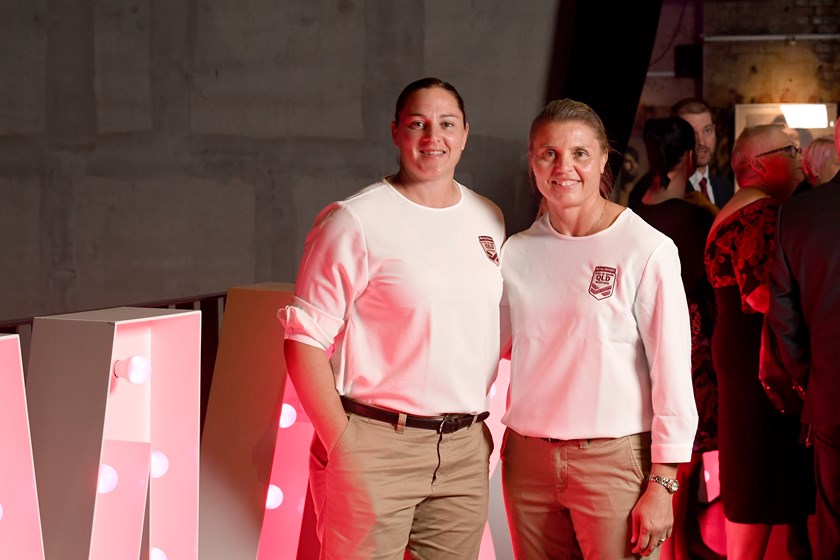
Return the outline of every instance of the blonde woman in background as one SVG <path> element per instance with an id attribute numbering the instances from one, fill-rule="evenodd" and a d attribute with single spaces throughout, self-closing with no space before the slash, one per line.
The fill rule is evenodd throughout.
<path id="1" fill-rule="evenodd" d="M 840 159 L 835 144 L 834 136 L 827 135 L 813 140 L 803 151 L 803 169 L 807 181 L 813 187 L 831 181 L 840 170 Z"/>

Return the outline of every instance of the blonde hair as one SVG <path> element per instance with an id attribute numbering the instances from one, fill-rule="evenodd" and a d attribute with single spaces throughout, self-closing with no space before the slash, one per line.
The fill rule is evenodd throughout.
<path id="1" fill-rule="evenodd" d="M 529 153 L 530 153 L 534 136 L 541 126 L 547 123 L 575 121 L 587 125 L 594 133 L 603 152 L 607 154 L 612 152 L 605 128 L 601 119 L 593 109 L 584 103 L 566 98 L 552 101 L 546 105 L 532 122 L 529 134 Z M 613 178 L 610 166 L 606 165 L 601 176 L 599 190 L 602 196 L 608 198 L 612 190 Z M 538 215 L 543 213 L 544 202 L 542 201 Z M 529 172 L 533 182 L 533 176 L 529 165 Z"/>
<path id="2" fill-rule="evenodd" d="M 819 172 L 828 160 L 837 152 L 834 137 L 830 135 L 815 138 L 803 151 L 803 170 L 810 183 L 812 176 L 815 180 L 814 185 L 830 180 L 830 177 L 822 178 L 819 176 Z"/>
<path id="3" fill-rule="evenodd" d="M 603 151 L 608 154 L 611 150 L 603 122 L 594 110 L 584 103 L 567 98 L 549 102 L 532 122 L 529 135 L 529 148 L 537 129 L 544 124 L 550 122 L 557 122 L 576 121 L 581 122 L 589 126 L 595 134 Z"/>

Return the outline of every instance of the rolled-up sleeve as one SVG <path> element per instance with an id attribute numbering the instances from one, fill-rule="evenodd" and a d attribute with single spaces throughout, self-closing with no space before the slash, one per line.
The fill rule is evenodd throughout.
<path id="1" fill-rule="evenodd" d="M 653 414 L 651 426 L 652 437 L 651 458 L 654 463 L 671 463 L 686 462 L 690 460 L 698 419 L 691 377 L 691 337 L 688 307 L 680 274 L 680 263 L 676 246 L 669 241 L 662 244 L 652 252 L 641 279 L 635 307 L 637 321 L 649 368 Z"/>
<path id="2" fill-rule="evenodd" d="M 293 304 L 278 310 L 278 317 L 285 327 L 285 338 L 327 350 L 344 327 L 353 302 L 366 287 L 368 275 L 366 250 L 362 228 L 353 211 L 340 203 L 332 203 L 318 215 L 305 243 L 304 253 L 295 284 Z"/>

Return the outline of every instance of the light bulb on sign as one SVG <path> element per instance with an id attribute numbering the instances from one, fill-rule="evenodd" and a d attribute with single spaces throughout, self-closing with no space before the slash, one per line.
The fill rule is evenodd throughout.
<path id="1" fill-rule="evenodd" d="M 160 451 L 152 451 L 151 456 L 150 476 L 155 479 L 165 475 L 169 467 L 169 461 L 167 455 Z"/>
<path id="2" fill-rule="evenodd" d="M 148 359 L 142 356 L 134 355 L 124 360 L 119 360 L 115 362 L 114 369 L 114 373 L 117 377 L 128 380 L 133 384 L 141 384 L 147 381 L 151 375 L 151 365 Z"/>
<path id="3" fill-rule="evenodd" d="M 2 504 L 0 504 L 0 520 L 2 520 L 4 511 L 3 510 Z"/>
<path id="4" fill-rule="evenodd" d="M 154 547 L 150 549 L 150 554 L 149 556 L 150 560 L 168 560 L 167 555 L 159 548 Z"/>
<path id="5" fill-rule="evenodd" d="M 97 487 L 97 493 L 102 494 L 106 494 L 112 492 L 118 484 L 119 477 L 117 471 L 111 466 L 107 464 L 102 464 L 99 469 L 99 473 Z"/>
<path id="6" fill-rule="evenodd" d="M 295 408 L 291 405 L 284 403 L 281 408 L 281 413 L 280 417 L 279 426 L 281 429 L 288 428 L 293 425 L 296 421 L 297 417 L 297 412 Z"/>
<path id="7" fill-rule="evenodd" d="M 495 383 L 494 382 L 491 386 L 489 393 L 489 398 L 491 399 L 495 397 L 497 391 Z"/>
<path id="8" fill-rule="evenodd" d="M 282 490 L 277 486 L 273 484 L 270 484 L 268 490 L 266 502 L 266 509 L 272 510 L 278 507 L 282 504 L 284 496 Z"/>

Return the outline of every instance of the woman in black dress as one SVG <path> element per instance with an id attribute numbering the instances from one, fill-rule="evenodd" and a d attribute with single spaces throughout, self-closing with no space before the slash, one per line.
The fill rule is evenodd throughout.
<path id="1" fill-rule="evenodd" d="M 630 207 L 646 221 L 673 240 L 679 251 L 682 278 L 689 306 L 692 341 L 691 349 L 692 379 L 699 420 L 691 462 L 680 464 L 677 476 L 684 491 L 676 494 L 674 503 L 675 522 L 671 540 L 662 547 L 671 546 L 674 558 L 718 558 L 716 554 L 703 543 L 697 518 L 703 506 L 698 499 L 698 491 L 703 474 L 702 457 L 704 452 L 717 449 L 717 381 L 712 362 L 710 341 L 714 316 L 714 294 L 705 274 L 704 251 L 706 240 L 717 209 L 707 198 L 705 204 L 686 201 L 688 178 L 694 171 L 695 133 L 690 124 L 678 116 L 646 120 L 643 132 L 650 168 L 651 183 L 640 201 Z"/>

